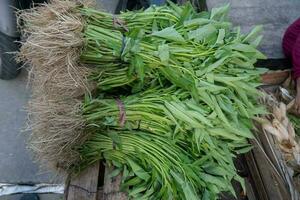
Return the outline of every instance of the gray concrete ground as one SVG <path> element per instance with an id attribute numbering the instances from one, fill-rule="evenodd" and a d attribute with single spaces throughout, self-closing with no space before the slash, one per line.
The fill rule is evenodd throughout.
<path id="1" fill-rule="evenodd" d="M 0 183 L 22 183 L 35 182 L 33 183 L 45 182 L 49 183 L 54 176 L 49 173 L 44 172 L 40 172 L 36 164 L 33 163 L 30 153 L 26 148 L 26 142 L 29 133 L 23 132 L 21 131 L 25 126 L 26 113 L 24 109 L 29 97 L 29 91 L 26 87 L 27 74 L 24 69 L 21 74 L 16 79 L 10 80 L 0 80 L 0 112 L 1 110 L 0 119 Z"/>
<path id="2" fill-rule="evenodd" d="M 32 183 L 47 183 L 58 182 L 56 176 L 48 172 L 41 172 L 38 167 L 33 161 L 29 151 L 26 148 L 26 143 L 29 133 L 21 131 L 25 126 L 26 113 L 24 109 L 29 97 L 29 89 L 26 88 L 27 78 L 27 74 L 24 69 L 17 78 L 12 80 L 0 80 L 0 112 L 1 110 L 0 119 L 0 183 L 21 183 L 25 184 Z M 40 194 L 41 200 L 57 200 L 62 199 L 62 195 L 56 194 Z M 1 196 L 0 200 L 19 200 L 22 195 L 9 195 L 7 196 Z"/>
<path id="3" fill-rule="evenodd" d="M 264 37 L 260 47 L 262 51 L 270 58 L 279 58 L 283 57 L 281 46 L 282 37 L 287 27 L 295 20 L 300 17 L 300 0 L 207 0 L 208 9 L 210 8 L 223 5 L 230 2 L 231 7 L 230 16 L 232 21 L 234 25 L 240 26 L 242 31 L 247 32 L 256 25 L 260 24 L 264 26 Z"/>
<path id="4" fill-rule="evenodd" d="M 119 1 L 120 0 L 108 0 L 110 1 L 104 0 L 96 0 L 97 4 L 97 8 L 103 10 L 108 11 L 112 13 L 114 12 L 116 8 Z"/>

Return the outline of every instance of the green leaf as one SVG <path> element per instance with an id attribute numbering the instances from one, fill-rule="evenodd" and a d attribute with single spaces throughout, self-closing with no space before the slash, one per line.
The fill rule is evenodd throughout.
<path id="1" fill-rule="evenodd" d="M 163 38 L 170 41 L 183 42 L 185 41 L 183 37 L 172 27 L 167 27 L 169 28 L 166 28 L 160 31 L 152 33 L 153 36 L 157 36 L 158 37 Z"/>
<path id="2" fill-rule="evenodd" d="M 212 128 L 214 129 L 210 129 L 208 130 L 211 135 L 216 136 L 220 136 L 227 139 L 236 140 L 240 140 L 240 138 L 234 134 L 234 133 L 227 130 L 223 128 Z"/>
<path id="3" fill-rule="evenodd" d="M 232 194 L 234 199 L 237 199 L 237 196 L 235 191 L 232 185 L 233 184 L 228 184 L 228 187 L 227 187 L 230 193 L 231 194 Z"/>
<path id="4" fill-rule="evenodd" d="M 212 83 L 210 84 L 214 84 L 214 73 L 207 73 L 206 76 L 207 82 Z"/>
<path id="5" fill-rule="evenodd" d="M 120 138 L 118 133 L 116 132 L 109 132 L 108 136 L 109 136 L 116 145 L 120 148 L 122 148 L 122 143 L 121 138 Z"/>
<path id="6" fill-rule="evenodd" d="M 223 176 L 223 177 L 227 176 L 228 172 L 224 167 L 218 166 L 211 166 L 207 168 L 205 168 L 205 170 L 206 172 L 213 175 L 219 176 Z"/>
<path id="7" fill-rule="evenodd" d="M 124 183 L 124 182 L 127 178 L 129 174 L 129 172 L 126 165 L 124 165 L 122 176 L 122 183 Z"/>
<path id="8" fill-rule="evenodd" d="M 153 187 L 149 188 L 151 189 L 147 189 L 142 197 L 142 199 L 148 200 L 151 195 L 154 195 L 152 194 L 156 192 L 155 191 Z"/>
<path id="9" fill-rule="evenodd" d="M 202 26 L 207 24 L 211 22 L 211 21 L 210 19 L 200 18 L 195 18 L 184 22 L 184 26 L 186 27 L 191 26 L 195 26 L 193 25 L 198 26 Z"/>
<path id="10" fill-rule="evenodd" d="M 124 184 L 122 184 L 123 189 L 124 188 L 130 186 L 134 186 L 142 183 L 143 180 L 138 177 L 134 177 L 128 180 L 124 181 Z"/>
<path id="11" fill-rule="evenodd" d="M 238 43 L 234 43 L 236 44 L 233 44 L 229 46 L 231 49 L 243 52 L 252 52 L 256 53 L 257 51 L 253 46 L 246 44 Z"/>
<path id="12" fill-rule="evenodd" d="M 173 13 L 175 13 L 179 16 L 180 16 L 183 10 L 182 6 L 180 6 L 176 4 L 171 1 L 167 1 L 169 6 L 176 12 Z"/>
<path id="13" fill-rule="evenodd" d="M 249 129 L 243 128 L 241 128 L 242 123 L 241 125 L 240 123 L 240 127 L 227 127 L 228 130 L 231 131 L 237 135 L 242 136 L 246 138 L 250 138 L 250 139 L 254 137 L 252 133 Z"/>
<path id="14" fill-rule="evenodd" d="M 180 15 L 180 18 L 176 25 L 177 26 L 178 26 L 182 25 L 184 21 L 185 21 L 192 15 L 193 11 L 193 6 L 192 8 L 191 4 L 186 4 L 183 9 Z"/>
<path id="15" fill-rule="evenodd" d="M 224 57 L 218 60 L 214 63 L 210 65 L 206 68 L 206 73 L 210 72 L 219 67 L 223 64 L 224 64 L 224 63 L 228 57 L 229 56 L 224 56 Z"/>
<path id="16" fill-rule="evenodd" d="M 145 72 L 145 65 L 142 58 L 138 55 L 136 55 L 133 57 L 134 61 L 134 67 L 139 79 L 140 79 L 142 84 L 144 82 Z"/>
<path id="17" fill-rule="evenodd" d="M 235 98 L 236 105 L 237 105 L 239 109 L 241 114 L 246 117 L 249 118 L 250 117 L 248 112 L 246 108 L 245 107 L 245 106 L 242 101 L 241 101 L 237 98 Z"/>
<path id="18" fill-rule="evenodd" d="M 185 182 L 181 176 L 175 172 L 171 170 L 170 172 L 175 180 L 179 185 L 183 185 Z"/>
<path id="19" fill-rule="evenodd" d="M 245 180 L 241 177 L 238 175 L 237 175 L 233 178 L 240 183 L 242 187 L 244 192 L 246 191 Z"/>
<path id="20" fill-rule="evenodd" d="M 211 97 L 208 92 L 202 92 L 198 94 L 201 96 L 201 100 L 211 107 L 212 108 L 214 108 L 214 104 Z M 213 115 L 215 115 L 214 113 Z"/>
<path id="21" fill-rule="evenodd" d="M 263 35 L 258 36 L 255 40 L 254 40 L 251 42 L 250 43 L 252 46 L 257 47 L 260 43 L 263 38 Z"/>
<path id="22" fill-rule="evenodd" d="M 158 55 L 161 61 L 165 64 L 167 64 L 169 60 L 169 48 L 168 44 L 161 44 L 163 45 L 159 45 L 158 48 Z"/>
<path id="23" fill-rule="evenodd" d="M 197 29 L 189 32 L 188 35 L 188 37 L 190 40 L 195 39 L 198 41 L 201 41 L 205 39 L 210 37 L 211 35 L 216 34 L 217 30 L 212 24 L 206 24 L 208 25 L 204 25 L 204 26 Z"/>
<path id="24" fill-rule="evenodd" d="M 134 196 L 138 194 L 144 192 L 142 191 L 146 191 L 147 187 L 145 184 L 144 185 L 140 185 L 133 187 L 134 188 L 130 190 L 128 195 L 130 196 Z"/>
<path id="25" fill-rule="evenodd" d="M 184 109 L 182 108 L 180 104 L 173 102 L 165 102 L 165 105 L 167 109 L 171 112 L 173 116 L 179 120 L 180 120 L 189 124 L 190 124 L 191 127 L 196 128 L 203 128 L 203 125 L 195 120 L 191 117 L 186 114 Z"/>
<path id="26" fill-rule="evenodd" d="M 190 185 L 191 184 L 186 183 L 182 185 L 182 189 L 184 193 L 186 199 L 189 200 L 198 200 L 196 192 L 194 190 Z"/>
<path id="27" fill-rule="evenodd" d="M 194 190 L 188 183 L 189 182 L 187 182 L 177 173 L 171 170 L 171 173 L 173 177 L 178 184 L 179 185 L 180 185 L 184 193 L 186 199 L 189 200 L 198 200 L 197 195 Z"/>
<path id="28" fill-rule="evenodd" d="M 140 178 L 146 181 L 152 177 L 140 166 L 132 160 L 131 159 L 127 159 L 127 161 L 134 173 Z"/>
<path id="29" fill-rule="evenodd" d="M 113 166 L 118 167 L 116 168 L 123 168 L 123 164 L 115 160 L 112 161 Z M 120 169 L 120 170 L 121 170 L 122 169 Z"/>
<path id="30" fill-rule="evenodd" d="M 183 129 L 177 120 L 172 112 L 167 109 L 167 107 L 165 107 L 164 109 L 163 107 L 164 113 L 164 115 L 165 113 L 167 117 L 172 120 L 175 125 L 176 125 L 176 129 L 180 129 L 182 132 Z"/>
<path id="31" fill-rule="evenodd" d="M 216 39 L 216 44 L 223 44 L 224 43 L 225 33 L 225 29 L 219 29 L 217 40 Z"/>
<path id="32" fill-rule="evenodd" d="M 210 200 L 213 198 L 210 198 L 210 194 L 208 190 L 206 188 L 203 194 L 202 199 L 203 200 Z"/>
<path id="33" fill-rule="evenodd" d="M 133 39 L 126 37 L 125 38 L 125 43 L 121 56 L 121 58 L 125 59 L 124 58 L 130 51 L 132 47 L 133 43 Z M 121 49 L 118 50 L 121 51 Z"/>
<path id="34" fill-rule="evenodd" d="M 116 177 L 117 176 L 121 173 L 121 169 L 119 168 L 114 169 L 110 174 L 109 172 L 108 178 Z"/>
<path id="35" fill-rule="evenodd" d="M 158 31 L 158 27 L 156 19 L 153 20 L 152 28 L 152 32 L 157 32 Z"/>
<path id="36" fill-rule="evenodd" d="M 194 133 L 194 137 L 197 145 L 198 150 L 200 151 L 201 147 L 201 144 L 204 138 L 205 133 L 204 132 L 202 129 L 195 129 Z"/>
<path id="37" fill-rule="evenodd" d="M 201 114 L 199 112 L 193 111 L 187 110 L 189 111 L 186 111 L 188 115 L 189 115 L 195 119 L 197 119 L 199 122 L 211 127 L 213 127 L 212 123 L 209 121 L 211 120 L 209 120 Z"/>
<path id="38" fill-rule="evenodd" d="M 217 8 L 212 8 L 211 12 L 210 19 L 213 19 L 219 21 L 224 21 L 227 16 L 229 9 L 230 5 L 228 4 L 225 5 L 225 6 Z"/>
<path id="39" fill-rule="evenodd" d="M 249 152 L 252 148 L 253 150 L 253 146 L 249 145 L 251 146 L 247 146 L 243 148 L 237 149 L 234 151 L 239 154 L 243 154 Z"/>
<path id="40" fill-rule="evenodd" d="M 204 173 L 200 173 L 200 177 L 206 182 L 207 182 L 217 185 L 218 187 L 225 189 L 223 188 L 227 188 L 227 186 L 224 180 L 224 178 L 216 176 L 213 176 L 209 174 Z"/>
<path id="41" fill-rule="evenodd" d="M 213 101 L 214 109 L 220 119 L 227 125 L 229 125 L 228 119 L 226 117 L 219 106 L 219 105 L 215 97 L 216 96 L 211 96 L 211 97 Z"/>
<path id="42" fill-rule="evenodd" d="M 267 58 L 264 54 L 259 51 L 256 51 L 256 56 L 255 54 L 256 58 L 257 59 L 267 59 Z"/>
<path id="43" fill-rule="evenodd" d="M 85 93 L 84 98 L 84 105 L 85 105 L 89 104 L 92 100 L 92 98 L 89 93 Z"/>
<path id="44" fill-rule="evenodd" d="M 259 34 L 261 34 L 263 29 L 262 25 L 258 25 L 260 26 L 257 26 L 253 29 L 252 30 L 242 41 L 245 43 L 245 42 L 250 44 L 252 42 L 257 39 L 258 35 L 259 37 Z"/>

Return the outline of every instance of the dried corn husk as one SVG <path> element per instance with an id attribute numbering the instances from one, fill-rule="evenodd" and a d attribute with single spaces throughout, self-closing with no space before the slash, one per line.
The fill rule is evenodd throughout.
<path id="1" fill-rule="evenodd" d="M 281 150 L 284 153 L 286 160 L 297 160 L 297 164 L 299 162 L 298 158 L 300 154 L 300 149 L 299 145 L 296 140 L 294 127 L 288 118 L 287 115 L 288 106 L 282 102 L 278 102 L 274 94 L 266 93 L 261 99 L 261 103 L 265 104 L 271 114 L 264 116 L 259 120 L 257 120 L 261 125 L 264 130 L 268 133 L 272 134 L 276 139 Z M 287 94 L 284 95 L 287 96 Z"/>

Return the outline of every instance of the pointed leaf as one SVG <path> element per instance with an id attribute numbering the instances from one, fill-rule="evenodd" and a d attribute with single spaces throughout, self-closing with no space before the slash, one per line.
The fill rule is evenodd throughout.
<path id="1" fill-rule="evenodd" d="M 159 46 L 158 47 L 158 55 L 160 59 L 162 62 L 167 64 L 169 60 L 169 48 L 168 44 L 164 44 Z"/>
<path id="2" fill-rule="evenodd" d="M 136 163 L 132 160 L 131 159 L 127 159 L 127 161 L 134 173 L 140 178 L 146 181 L 150 178 L 152 177 L 143 169 Z"/>
<path id="3" fill-rule="evenodd" d="M 256 39 L 259 35 L 260 34 L 261 34 L 263 29 L 262 25 L 258 25 L 260 26 L 257 26 L 253 29 L 252 30 L 243 40 L 243 42 L 245 42 L 249 43 Z"/>
<path id="4" fill-rule="evenodd" d="M 172 41 L 183 42 L 185 41 L 183 37 L 172 27 L 167 27 L 169 28 L 166 28 L 160 31 L 152 33 L 153 36 L 155 36 L 166 39 L 167 40 Z"/>
<path id="5" fill-rule="evenodd" d="M 219 21 L 223 21 L 227 16 L 229 9 L 230 5 L 228 4 L 225 5 L 225 6 L 217 8 L 212 8 L 211 13 L 210 19 L 213 19 Z"/>
<path id="6" fill-rule="evenodd" d="M 211 36 L 211 35 L 216 33 L 217 31 L 217 29 L 212 24 L 209 24 L 205 25 L 195 30 L 191 31 L 188 33 L 188 37 L 190 40 L 195 39 L 198 41 L 203 40 Z"/>
<path id="7" fill-rule="evenodd" d="M 217 39 L 216 44 L 223 44 L 224 42 L 225 33 L 225 29 L 219 29 L 218 35 Z"/>

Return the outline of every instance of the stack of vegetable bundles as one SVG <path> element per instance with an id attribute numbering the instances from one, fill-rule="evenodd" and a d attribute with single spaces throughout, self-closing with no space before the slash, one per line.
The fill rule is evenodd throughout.
<path id="1" fill-rule="evenodd" d="M 114 15 L 96 10 L 87 5 L 66 1 L 55 0 L 50 3 L 19 13 L 19 19 L 24 21 L 23 32 L 27 39 L 23 44 L 18 58 L 30 64 L 33 76 L 31 80 L 33 93 L 29 108 L 32 132 L 30 145 L 39 159 L 50 165 L 72 172 L 77 172 L 100 159 L 115 167 L 113 175 L 122 174 L 122 190 L 128 193 L 130 199 L 217 199 L 220 192 L 229 192 L 235 195 L 231 182 L 235 179 L 243 184 L 242 178 L 237 174 L 233 162 L 236 154 L 246 152 L 251 149 L 247 139 L 252 138 L 252 118 L 265 110 L 257 104 L 259 77 L 264 70 L 254 68 L 253 63 L 265 57 L 256 48 L 262 38 L 259 34 L 261 27 L 256 27 L 247 35 L 241 34 L 239 28 L 232 28 L 231 23 L 227 21 L 228 5 L 220 8 L 215 8 L 208 12 L 197 13 L 190 4 L 178 6 L 170 2 L 164 6 L 153 6 L 145 10 L 124 12 L 118 15 Z"/>

